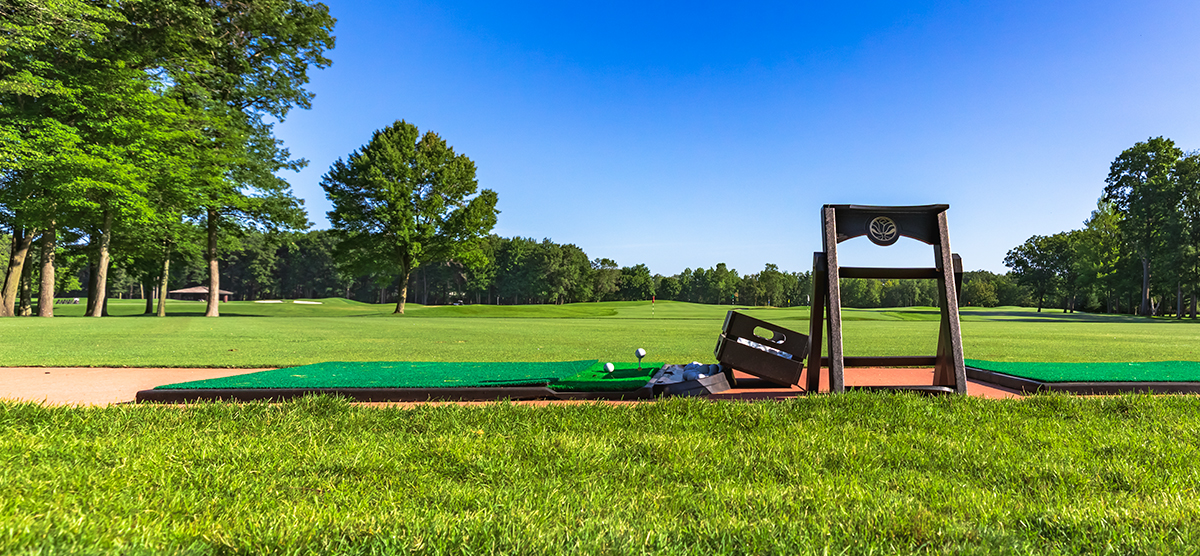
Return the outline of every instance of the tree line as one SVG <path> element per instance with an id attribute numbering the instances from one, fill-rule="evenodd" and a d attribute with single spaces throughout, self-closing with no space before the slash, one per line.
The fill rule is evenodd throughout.
<path id="1" fill-rule="evenodd" d="M 554 304 L 603 301 L 671 300 L 710 304 L 789 307 L 810 304 L 811 272 L 787 272 L 770 263 L 758 272 L 742 274 L 722 263 L 708 268 L 687 269 L 670 277 L 654 273 L 644 264 L 621 266 L 609 258 L 592 258 L 576 245 L 520 237 L 506 238 L 491 234 L 482 241 L 482 256 L 472 265 L 453 260 L 432 261 L 413 270 L 406 285 L 407 302 L 423 304 Z M 223 237 L 220 261 L 223 288 L 233 292 L 233 300 L 287 299 L 337 297 L 371 303 L 395 303 L 400 286 L 394 274 L 351 274 L 336 261 L 338 235 L 334 230 L 270 231 L 247 229 Z M 930 280 L 892 280 L 842 279 L 842 294 L 845 307 L 937 306 L 936 284 Z M 208 270 L 202 247 L 205 230 L 194 223 L 178 249 L 173 253 L 167 281 L 171 290 L 204 282 Z M 87 243 L 60 245 L 55 256 L 57 291 L 64 296 L 87 297 L 90 270 Z M 110 298 L 146 299 L 146 314 L 156 313 L 157 277 L 148 280 L 131 259 L 117 259 L 108 276 Z M 971 285 L 1006 280 L 1005 276 L 979 271 L 967 274 L 966 303 L 983 306 L 1029 302 L 1026 291 L 1012 283 L 998 298 L 993 290 L 980 298 Z M 17 291 L 17 315 L 30 315 L 36 307 L 40 265 L 34 252 L 30 273 Z M 11 247 L 11 237 L 0 237 L 0 257 Z"/>
<path id="2" fill-rule="evenodd" d="M 1197 292 L 1200 287 L 1200 152 L 1184 152 L 1169 139 L 1159 137 L 1140 142 L 1122 152 L 1113 162 L 1097 205 L 1082 228 L 1046 236 L 1036 235 L 1009 251 L 1004 261 L 1019 284 L 1029 289 L 1039 310 L 1048 303 L 1057 303 L 1065 311 L 1082 310 L 1152 316 L 1173 315 L 1180 319 L 1187 313 L 1197 318 Z"/>
<path id="3" fill-rule="evenodd" d="M 158 298 L 165 298 L 170 262 L 176 250 L 194 250 L 196 228 L 202 232 L 199 248 L 206 264 L 205 280 L 209 288 L 208 315 L 217 316 L 222 249 L 239 229 L 292 230 L 308 227 L 301 203 L 277 172 L 303 167 L 305 161 L 292 158 L 273 133 L 273 123 L 284 120 L 292 108 L 309 108 L 308 70 L 331 64 L 323 54 L 334 46 L 334 19 L 322 3 L 305 0 L 124 0 L 116 3 L 91 0 L 11 0 L 0 5 L 0 224 L 11 236 L 0 302 L 0 316 L 11 316 L 29 308 L 22 294 L 35 272 L 30 261 L 38 260 L 38 314 L 52 317 L 54 295 L 63 282 L 55 275 L 57 253 L 66 245 L 86 258 L 87 315 L 102 316 L 114 265 L 143 283 L 157 283 Z"/>

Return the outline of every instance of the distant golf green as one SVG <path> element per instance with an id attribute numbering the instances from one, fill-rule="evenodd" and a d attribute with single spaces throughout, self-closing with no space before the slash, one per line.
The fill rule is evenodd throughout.
<path id="1" fill-rule="evenodd" d="M 83 313 L 80 305 L 57 305 L 55 318 L 0 318 L 0 366 L 277 367 L 336 361 L 544 362 L 585 360 L 632 361 L 635 348 L 646 348 L 651 359 L 672 363 L 713 362 L 712 352 L 726 312 L 733 307 L 672 302 L 616 302 L 537 306 L 494 306 L 482 305 L 426 307 L 411 304 L 406 315 L 391 315 L 391 307 L 337 299 L 322 299 L 320 305 L 233 302 L 222 304 L 222 318 L 201 318 L 204 303 L 173 301 L 167 307 L 172 317 L 139 316 L 145 304 L 138 300 L 110 300 L 111 318 L 69 318 Z M 1085 314 L 1008 307 L 962 310 L 964 348 L 968 358 L 1004 362 L 1054 361 L 1068 362 L 1200 361 L 1200 328 L 1194 321 Z M 893 309 L 845 309 L 845 348 L 847 355 L 921 355 L 935 352 L 938 311 L 933 307 Z M 807 334 L 808 312 L 806 307 L 770 309 L 738 307 L 755 316 Z"/>

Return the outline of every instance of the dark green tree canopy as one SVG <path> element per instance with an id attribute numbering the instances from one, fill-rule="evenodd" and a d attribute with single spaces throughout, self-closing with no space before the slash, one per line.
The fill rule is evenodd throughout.
<path id="1" fill-rule="evenodd" d="M 323 178 L 322 185 L 334 208 L 328 215 L 332 226 L 342 237 L 335 256 L 350 272 L 398 275 L 401 279 L 396 312 L 402 313 L 409 274 L 421 264 L 435 260 L 453 260 L 470 263 L 481 257 L 481 244 L 496 222 L 496 192 L 486 189 L 479 191 L 473 162 L 467 156 L 458 154 L 434 132 L 420 134 L 417 127 L 404 121 L 399 121 L 374 133 L 371 141 L 344 160 L 337 160 Z"/>
<path id="2" fill-rule="evenodd" d="M 1103 201 L 1112 203 L 1120 217 L 1118 225 L 1125 240 L 1141 260 L 1143 275 L 1141 314 L 1150 315 L 1150 292 L 1157 275 L 1170 274 L 1180 265 L 1178 248 L 1182 243 L 1186 228 L 1182 209 L 1187 193 L 1179 175 L 1188 165 L 1179 165 L 1185 154 L 1169 138 L 1157 137 L 1138 143 L 1121 153 L 1112 163 L 1104 192 Z"/>
<path id="3" fill-rule="evenodd" d="M 1046 296 L 1054 293 L 1061 286 L 1064 254 L 1068 248 L 1066 234 L 1057 234 L 1053 236 L 1032 236 L 1025 243 L 1010 250 L 1004 260 L 1005 265 L 1011 268 L 1018 282 L 1030 288 L 1037 298 L 1038 311 L 1040 312 Z"/>

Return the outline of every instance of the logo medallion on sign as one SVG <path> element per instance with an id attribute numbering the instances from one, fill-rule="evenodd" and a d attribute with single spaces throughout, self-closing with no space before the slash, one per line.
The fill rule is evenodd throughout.
<path id="1" fill-rule="evenodd" d="M 883 246 L 888 246 L 894 244 L 897 240 L 899 236 L 897 227 L 895 223 L 891 218 L 884 216 L 879 216 L 870 221 L 868 228 L 868 236 L 873 243 Z"/>

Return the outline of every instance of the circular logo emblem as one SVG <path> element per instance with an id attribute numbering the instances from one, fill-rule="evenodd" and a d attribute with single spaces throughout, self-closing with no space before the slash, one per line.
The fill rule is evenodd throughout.
<path id="1" fill-rule="evenodd" d="M 883 246 L 888 246 L 893 244 L 897 241 L 899 236 L 897 227 L 895 223 L 891 218 L 883 216 L 879 216 L 870 221 L 868 228 L 868 236 L 873 243 Z"/>

